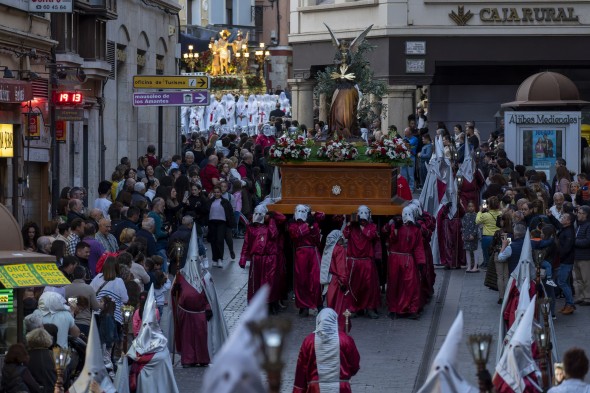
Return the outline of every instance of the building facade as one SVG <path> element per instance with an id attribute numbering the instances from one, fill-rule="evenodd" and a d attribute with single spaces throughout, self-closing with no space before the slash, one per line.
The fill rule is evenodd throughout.
<path id="1" fill-rule="evenodd" d="M 30 220 L 44 225 L 50 218 L 50 153 L 48 89 L 49 76 L 46 67 L 51 58 L 51 49 L 57 43 L 50 38 L 51 32 L 49 14 L 37 13 L 30 13 L 28 2 L 13 0 L 0 0 L 0 203 L 6 205 L 20 224 Z"/>
<path id="2" fill-rule="evenodd" d="M 328 25 L 338 38 L 353 39 L 368 26 L 374 24 L 367 38 L 376 48 L 370 55 L 375 76 L 387 82 L 389 92 L 382 98 L 387 107 L 387 113 L 381 128 L 394 124 L 401 128 L 406 126 L 408 115 L 414 112 L 423 92 L 427 92 L 430 128 L 434 129 L 437 121 L 444 121 L 448 126 L 474 119 L 478 128 L 485 136 L 498 126 L 500 103 L 512 101 L 521 82 L 532 74 L 546 70 L 560 72 L 572 79 L 579 88 L 581 99 L 590 99 L 590 58 L 583 49 L 589 41 L 590 1 L 577 0 L 561 2 L 523 0 L 511 3 L 499 0 L 454 2 L 446 0 L 401 1 L 393 2 L 382 0 L 295 0 L 291 2 L 289 43 L 293 48 L 293 77 L 290 81 L 293 97 L 294 116 L 307 125 L 313 121 L 313 104 L 314 71 L 331 64 L 335 51 L 324 23 Z"/>

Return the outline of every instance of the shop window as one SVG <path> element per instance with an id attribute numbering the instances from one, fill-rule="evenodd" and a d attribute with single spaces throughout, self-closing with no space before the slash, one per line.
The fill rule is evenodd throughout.
<path id="1" fill-rule="evenodd" d="M 137 50 L 137 74 L 142 74 L 146 64 L 146 51 L 141 50 Z"/>
<path id="2" fill-rule="evenodd" d="M 156 58 L 156 74 L 159 75 L 164 75 L 165 65 L 164 55 L 157 55 Z"/>

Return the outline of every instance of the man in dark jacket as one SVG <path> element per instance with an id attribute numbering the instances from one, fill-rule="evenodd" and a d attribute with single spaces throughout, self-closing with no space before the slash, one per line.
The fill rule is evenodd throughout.
<path id="1" fill-rule="evenodd" d="M 527 229 L 524 225 L 520 224 L 515 224 L 513 232 L 513 237 L 512 241 L 507 240 L 509 239 L 504 239 L 502 243 L 502 248 L 498 256 L 498 261 L 502 262 L 507 261 L 510 275 L 513 272 L 517 266 L 519 261 L 524 242 L 524 239 Z"/>
<path id="2" fill-rule="evenodd" d="M 182 218 L 182 223 L 175 232 L 171 234 L 168 242 L 169 248 L 169 255 L 174 256 L 172 252 L 172 248 L 178 243 L 182 244 L 183 248 L 183 254 L 179 262 L 179 267 L 182 268 L 184 267 L 187 256 L 188 250 L 188 246 L 191 238 L 193 222 L 194 222 L 193 217 L 187 215 Z M 170 273 L 175 274 L 176 263 L 173 261 L 170 266 Z"/>
<path id="3" fill-rule="evenodd" d="M 565 305 L 559 312 L 566 315 L 572 314 L 574 311 L 574 301 L 572 293 L 572 289 L 569 283 L 569 277 L 572 271 L 574 263 L 574 249 L 575 237 L 576 237 L 573 225 L 574 216 L 570 213 L 564 213 L 561 217 L 561 230 L 558 237 L 559 245 L 559 255 L 560 265 L 557 274 L 557 280 L 558 286 L 562 289 L 565 299 Z"/>
<path id="4" fill-rule="evenodd" d="M 129 228 L 135 230 L 137 233 L 138 229 L 137 223 L 139 219 L 140 213 L 139 208 L 132 206 L 127 211 L 126 218 L 122 220 L 119 224 L 112 228 L 112 233 L 116 239 L 120 246 L 121 244 L 120 239 L 120 235 L 124 228 Z"/>
<path id="5" fill-rule="evenodd" d="M 574 288 L 576 297 L 575 304 L 590 305 L 590 222 L 588 219 L 590 212 L 590 206 L 580 206 L 577 213 L 578 227 L 575 240 L 575 253 L 573 270 L 575 279 L 574 282 Z"/>
<path id="6" fill-rule="evenodd" d="M 140 237 L 146 239 L 147 243 L 146 253 L 147 253 L 146 257 L 151 257 L 158 254 L 155 237 L 154 238 L 155 227 L 155 223 L 153 218 L 149 217 L 142 220 L 142 226 L 136 233 L 136 237 Z"/>

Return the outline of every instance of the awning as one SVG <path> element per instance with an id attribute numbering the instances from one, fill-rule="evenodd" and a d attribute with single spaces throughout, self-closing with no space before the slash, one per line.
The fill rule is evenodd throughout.
<path id="1" fill-rule="evenodd" d="M 6 289 L 26 287 L 55 286 L 61 286 L 70 284 L 70 282 L 57 267 L 54 263 L 40 263 L 36 264 L 17 264 L 0 266 L 0 281 Z"/>

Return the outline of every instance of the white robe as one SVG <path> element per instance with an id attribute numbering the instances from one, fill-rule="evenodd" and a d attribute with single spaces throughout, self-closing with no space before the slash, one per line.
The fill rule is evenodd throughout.
<path id="1" fill-rule="evenodd" d="M 199 130 L 200 131 L 207 130 L 204 123 L 204 119 L 205 107 L 203 106 L 192 106 L 191 109 L 190 120 L 190 124 L 189 129 L 192 131 L 190 132 Z"/>
<path id="2" fill-rule="evenodd" d="M 137 378 L 137 388 L 136 393 L 153 393 L 158 392 L 175 393 L 179 393 L 173 371 L 170 354 L 166 347 L 162 351 L 156 352 L 152 358 L 141 370 Z M 138 357 L 133 346 L 129 349 L 128 356 L 134 360 Z"/>
<path id="3" fill-rule="evenodd" d="M 232 130 L 235 123 L 235 119 L 236 105 L 234 97 L 230 94 L 226 95 L 226 103 L 225 114 L 227 122 L 227 124 Z"/>

